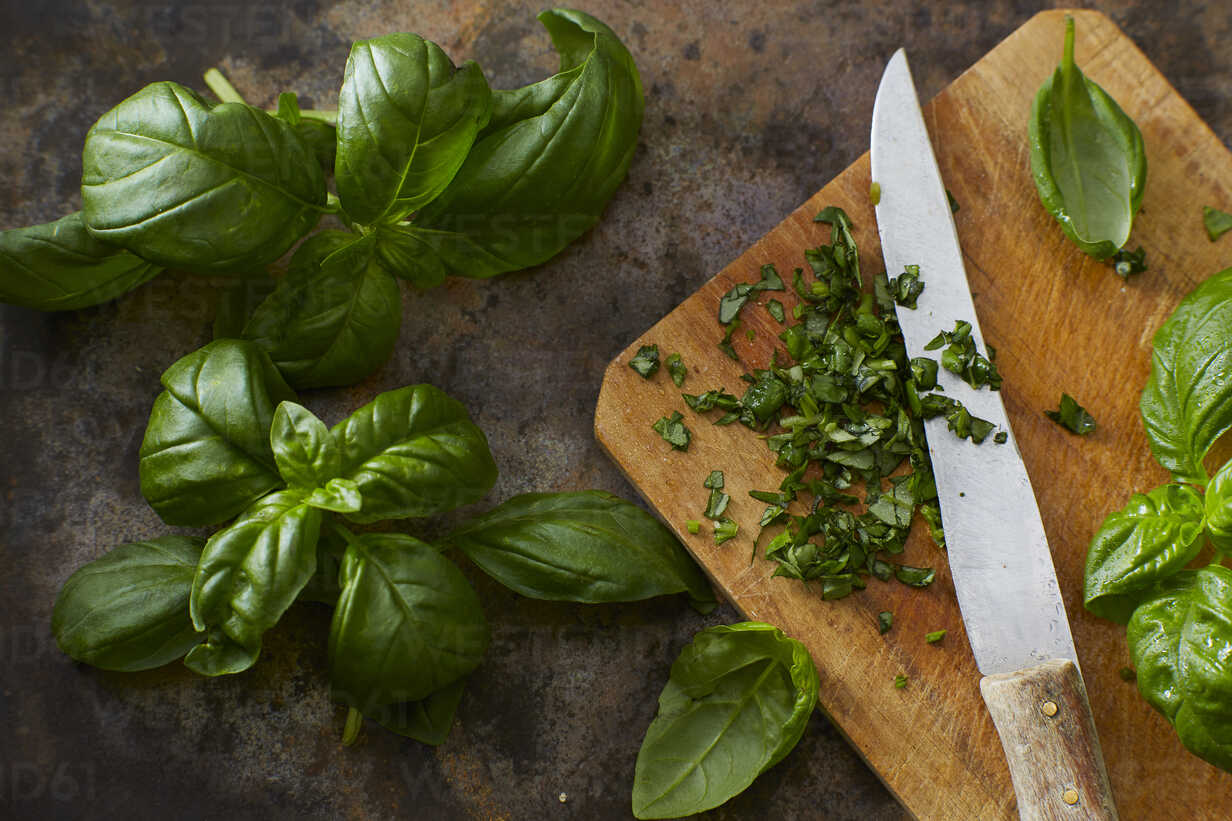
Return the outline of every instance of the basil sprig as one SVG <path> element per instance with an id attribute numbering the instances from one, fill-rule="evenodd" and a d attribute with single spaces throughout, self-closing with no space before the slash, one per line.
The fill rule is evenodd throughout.
<path id="1" fill-rule="evenodd" d="M 1148 163 L 1140 130 L 1110 95 L 1081 72 L 1074 60 L 1074 20 L 1067 16 L 1063 56 L 1058 68 L 1037 92 L 1029 122 L 1030 159 L 1032 171 L 1041 202 L 1080 249 L 1096 259 L 1105 259 L 1116 253 L 1126 242 L 1143 199 Z"/>
<path id="2" fill-rule="evenodd" d="M 1151 375 L 1142 396 L 1140 410 L 1153 455 L 1173 474 L 1174 482 L 1132 497 L 1124 509 L 1108 515 L 1088 548 L 1084 599 L 1088 611 L 1125 624 L 1140 694 L 1173 724 L 1181 741 L 1192 753 L 1232 773 L 1232 572 L 1220 563 L 1232 549 L 1232 460 L 1226 463 L 1208 480 L 1204 460 L 1214 441 L 1232 426 L 1232 391 L 1225 376 L 1232 361 L 1232 340 L 1224 330 L 1232 324 L 1232 268 L 1212 276 L 1184 298 L 1155 336 Z M 1209 546 L 1215 549 L 1215 562 L 1196 570 L 1187 569 Z"/>

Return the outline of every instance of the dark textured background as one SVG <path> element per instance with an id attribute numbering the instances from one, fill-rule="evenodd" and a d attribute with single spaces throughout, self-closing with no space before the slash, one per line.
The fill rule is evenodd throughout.
<path id="1" fill-rule="evenodd" d="M 677 599 L 593 608 L 522 600 L 466 568 L 478 586 L 495 633 L 492 649 L 469 685 L 450 738 L 435 750 L 369 726 L 355 748 L 339 746 L 344 714 L 327 697 L 324 643 L 329 611 L 316 605 L 292 608 L 251 672 L 219 680 L 200 679 L 177 665 L 147 674 L 111 674 L 74 664 L 58 652 L 47 627 L 56 591 L 71 571 L 118 543 L 166 531 L 139 495 L 135 455 L 162 369 L 208 340 L 215 291 L 210 283 L 171 274 L 103 307 L 60 315 L 0 308 L 0 818 L 219 818 L 627 819 L 634 759 L 672 660 L 697 628 L 738 618 L 728 606 L 703 619 Z M 597 228 L 544 267 L 488 282 L 454 281 L 430 293 L 404 295 L 405 323 L 396 355 L 377 375 L 356 387 L 305 393 L 305 402 L 331 423 L 383 390 L 428 380 L 462 400 L 489 435 L 502 477 L 482 507 L 523 491 L 598 488 L 634 495 L 591 438 L 592 412 L 603 369 L 617 352 L 865 150 L 873 95 L 885 59 L 900 44 L 908 48 L 922 96 L 933 95 L 1042 6 L 1024 2 L 784 2 L 668 4 L 598 1 L 584 5 L 622 36 L 638 61 L 647 95 L 645 124 L 630 175 Z M 272 105 L 278 90 L 297 90 L 307 105 L 333 106 L 351 40 L 397 30 L 414 31 L 441 44 L 455 59 L 478 59 L 494 88 L 526 84 L 554 70 L 554 55 L 530 4 L 487 2 L 223 2 L 4 0 L 0 13 L 0 227 L 47 221 L 79 207 L 80 139 L 99 114 L 149 81 L 171 79 L 200 88 L 200 73 L 217 63 L 253 104 Z M 899 819 L 906 815 L 819 713 L 795 753 L 710 819 Z M 1232 139 L 1232 12 L 1227 1 L 1102 4 L 1225 141 Z"/>

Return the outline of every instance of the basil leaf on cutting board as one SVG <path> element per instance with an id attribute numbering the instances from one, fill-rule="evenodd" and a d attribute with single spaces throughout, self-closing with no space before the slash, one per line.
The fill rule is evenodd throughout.
<path id="1" fill-rule="evenodd" d="M 76 660 L 107 670 L 134 671 L 159 667 L 182 657 L 200 641 L 200 635 L 192 626 L 188 605 L 192 582 L 203 544 L 200 540 L 172 535 L 119 546 L 74 572 L 60 590 L 52 615 L 52 631 L 61 650 Z"/>
<path id="2" fill-rule="evenodd" d="M 1146 183 L 1147 161 L 1142 135 L 1136 124 L 1099 85 L 1085 76 L 1074 61 L 1074 20 L 1067 16 L 1063 55 L 1060 65 L 1036 94 L 1029 122 L 1030 159 L 1032 171 L 1041 202 L 1080 249 L 1096 259 L 1107 259 L 1128 241 L 1134 217 L 1141 206 Z"/>
<path id="3" fill-rule="evenodd" d="M 629 601 L 683 592 L 701 609 L 713 609 L 716 603 L 710 583 L 668 529 L 659 520 L 636 505 L 600 491 L 517 495 L 489 512 L 469 520 L 446 539 L 465 553 L 476 565 L 505 586 L 530 598 L 591 603 Z"/>
<path id="4" fill-rule="evenodd" d="M 1177 481 L 1203 485 L 1208 480 L 1203 460 L 1214 442 L 1232 426 L 1232 381 L 1227 375 L 1232 372 L 1232 347 L 1226 340 L 1232 325 L 1232 272 L 1232 267 L 1211 276 L 1186 296 L 1154 335 L 1151 373 L 1140 400 L 1140 410 L 1151 451 L 1162 466 L 1171 471 Z"/>
<path id="5" fill-rule="evenodd" d="M 89 233 L 79 211 L 53 222 L 0 232 L 0 301 L 44 311 L 74 310 L 103 303 L 130 291 L 161 273 L 163 269 L 123 249 L 100 241 Z"/>
<path id="6" fill-rule="evenodd" d="M 1157 583 L 1178 572 L 1198 555 L 1202 547 L 1204 506 L 1203 497 L 1190 486 L 1170 484 L 1153 489 L 1147 494 L 1134 494 L 1124 508 L 1108 516 L 1090 543 L 1087 554 L 1084 588 L 1084 605 L 1095 615 L 1125 624 L 1140 601 L 1151 593 Z"/>
<path id="7" fill-rule="evenodd" d="M 327 194 L 322 170 L 314 155 L 291 126 L 261 110 L 241 103 L 209 104 L 191 90 L 172 82 L 158 82 L 145 87 L 103 115 L 87 135 L 83 152 L 82 196 L 84 220 L 92 235 L 162 266 L 209 274 L 241 273 L 274 261 L 312 229 L 325 209 Z"/>
<path id="8" fill-rule="evenodd" d="M 336 179 L 342 207 L 353 219 L 365 225 L 384 220 L 395 221 L 429 203 L 445 189 L 463 163 L 480 129 L 488 123 L 492 97 L 480 67 L 471 60 L 458 69 L 438 45 L 411 33 L 398 33 L 355 42 L 349 55 L 339 98 Z"/>
<path id="9" fill-rule="evenodd" d="M 674 662 L 669 680 L 660 697 L 658 714 L 647 731 L 636 761 L 632 803 L 635 817 L 642 819 L 682 817 L 714 808 L 746 789 L 758 775 L 781 760 L 798 743 L 818 699 L 819 678 L 811 657 L 803 645 L 769 624 L 747 622 L 702 630 Z"/>
<path id="10" fill-rule="evenodd" d="M 263 351 L 245 340 L 225 339 L 212 342 L 172 364 L 160 378 L 165 389 L 155 400 L 139 453 L 139 475 L 142 495 L 163 520 L 171 525 L 202 526 L 217 523 L 237 515 L 263 494 L 283 485 L 270 444 L 270 430 L 277 403 L 296 398 Z"/>

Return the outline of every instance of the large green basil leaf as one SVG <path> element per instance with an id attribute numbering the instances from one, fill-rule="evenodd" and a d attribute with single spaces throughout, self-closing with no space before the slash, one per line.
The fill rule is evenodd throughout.
<path id="1" fill-rule="evenodd" d="M 1228 461 L 1215 475 L 1205 490 L 1204 497 L 1206 532 L 1216 549 L 1223 553 L 1232 553 L 1232 461 Z"/>
<path id="2" fill-rule="evenodd" d="M 1146 597 L 1156 583 L 1178 572 L 1198 555 L 1202 547 L 1204 504 L 1202 496 L 1190 486 L 1171 484 L 1152 489 L 1148 494 L 1134 494 L 1123 509 L 1109 515 L 1090 543 L 1086 560 L 1084 602 L 1087 609 L 1096 615 L 1124 624 L 1142 598 Z"/>
<path id="3" fill-rule="evenodd" d="M 250 270 L 277 259 L 316 224 L 325 207 L 327 194 L 322 171 L 311 150 L 287 123 L 243 103 L 209 104 L 189 89 L 168 81 L 149 85 L 104 114 L 87 135 L 83 155 L 82 199 L 85 223 L 95 236 L 163 266 L 210 274 Z"/>
<path id="4" fill-rule="evenodd" d="M 421 210 L 409 231 L 433 251 L 454 275 L 486 277 L 535 265 L 552 257 L 593 225 L 625 175 L 634 152 L 642 120 L 644 101 L 640 77 L 629 52 L 607 25 L 580 11 L 557 9 L 539 15 L 561 57 L 560 73 L 540 83 L 514 92 L 495 92 L 493 119 L 446 190 Z"/>
<path id="5" fill-rule="evenodd" d="M 818 699 L 819 680 L 813 661 L 804 646 L 767 623 L 750 622 L 710 628 L 699 633 L 672 666 L 670 678 L 660 697 L 658 714 L 648 729 L 636 761 L 632 811 L 637 818 L 675 818 L 712 809 L 746 789 L 758 775 L 782 759 L 799 742 Z"/>
<path id="6" fill-rule="evenodd" d="M 271 446 L 277 467 L 282 478 L 291 488 L 310 489 L 324 486 L 329 480 L 338 476 L 341 470 L 341 458 L 337 445 L 324 423 L 307 409 L 295 402 L 285 401 L 278 405 L 272 420 L 270 435 Z"/>
<path id="7" fill-rule="evenodd" d="M 95 239 L 87 230 L 79 211 L 53 222 L 0 232 L 0 301 L 45 311 L 74 310 L 106 302 L 132 290 L 160 273 L 162 268 L 146 261 L 129 252 Z"/>
<path id="8" fill-rule="evenodd" d="M 1223 769 L 1232 772 L 1232 570 L 1215 564 L 1197 571 L 1187 571 L 1164 582 L 1158 595 L 1140 605 L 1128 624 L 1127 637 L 1141 695 L 1173 724 L 1181 741 L 1194 754 Z"/>
<path id="9" fill-rule="evenodd" d="M 456 712 L 465 688 L 465 679 L 461 678 L 418 701 L 404 702 L 377 707 L 365 713 L 365 717 L 396 733 L 430 745 L 439 745 L 444 742 L 452 726 Z"/>
<path id="10" fill-rule="evenodd" d="M 410 282 L 419 289 L 428 289 L 442 285 L 448 273 L 445 265 L 431 244 L 424 241 L 424 232 L 404 225 L 386 225 L 377 227 L 377 255 L 382 266 L 389 272 Z"/>
<path id="11" fill-rule="evenodd" d="M 108 670 L 132 671 L 156 668 L 184 656 L 201 638 L 189 618 L 188 602 L 194 574 L 202 547 L 202 541 L 171 535 L 145 541 L 121 545 L 102 557 L 78 569 L 67 579 L 56 600 L 52 617 L 52 631 L 60 648 L 74 659 Z"/>
<path id="12" fill-rule="evenodd" d="M 142 494 L 163 520 L 172 525 L 205 526 L 233 517 L 266 492 L 282 485 L 268 437 L 276 404 L 296 398 L 265 353 L 249 342 L 222 338 L 176 361 L 161 377 L 165 390 L 155 401 L 139 454 L 139 471 Z"/>
<path id="13" fill-rule="evenodd" d="M 342 477 L 356 481 L 363 500 L 362 510 L 347 517 L 358 522 L 433 515 L 479 500 L 494 485 L 498 473 L 483 432 L 472 422 L 463 406 L 435 387 L 423 383 L 384 393 L 330 429 L 342 453 Z"/>
<path id="14" fill-rule="evenodd" d="M 490 114 L 491 94 L 480 67 L 471 60 L 458 69 L 436 44 L 405 32 L 355 42 L 348 59 L 339 100 L 336 175 L 339 196 L 344 210 L 359 223 L 372 224 L 382 220 L 395 220 L 424 206 L 442 192 L 454 177 Z"/>
<path id="15" fill-rule="evenodd" d="M 448 538 L 484 571 L 514 591 L 531 598 L 591 603 L 639 600 L 659 595 L 687 592 L 693 600 L 714 607 L 715 599 L 709 582 L 669 530 L 642 508 L 609 494 L 596 491 L 550 494 L 527 494 L 514 497 L 489 512 L 465 523 Z"/>
<path id="16" fill-rule="evenodd" d="M 265 349 L 288 382 L 297 389 L 355 384 L 376 371 L 390 357 L 400 329 L 402 310 L 400 290 L 396 280 L 374 261 L 375 236 L 360 237 L 346 232 L 328 231 L 311 236 L 294 254 L 287 273 L 270 296 L 254 311 L 242 334 Z"/>
<path id="17" fill-rule="evenodd" d="M 1142 135 L 1135 123 L 1099 85 L 1084 76 L 1074 62 L 1074 21 L 1067 17 L 1063 59 L 1052 77 L 1045 81 L 1036 95 L 1029 124 L 1032 170 L 1041 201 L 1079 248 L 1096 259 L 1104 259 L 1115 253 L 1128 239 L 1135 215 L 1141 206 L 1146 180 L 1147 162 Z"/>
<path id="18" fill-rule="evenodd" d="M 316 117 L 303 116 L 298 103 L 298 96 L 292 92 L 285 92 L 279 95 L 278 108 L 274 116 L 290 125 L 298 136 L 311 151 L 324 171 L 332 171 L 334 167 L 337 144 L 336 126 Z"/>
<path id="19" fill-rule="evenodd" d="M 471 672 L 479 664 L 491 638 L 478 597 L 459 569 L 434 547 L 402 534 L 372 534 L 350 537 L 340 574 L 342 591 L 335 608 L 329 640 L 330 677 L 335 698 L 366 713 L 382 706 L 424 699 Z"/>
<path id="20" fill-rule="evenodd" d="M 1231 268 L 1213 275 L 1188 294 L 1155 334 L 1153 342 L 1152 370 L 1140 402 L 1140 410 L 1151 449 L 1157 460 L 1181 482 L 1205 484 L 1208 476 L 1202 462 L 1213 443 L 1232 426 L 1232 319 L 1232 272 Z"/>
<path id="21" fill-rule="evenodd" d="M 317 547 L 322 513 L 304 503 L 300 492 L 280 491 L 260 499 L 229 527 L 214 534 L 205 545 L 193 581 L 189 603 L 192 622 L 199 631 L 209 631 L 206 641 L 190 651 L 185 664 L 199 673 L 210 676 L 239 672 L 251 666 L 259 654 L 262 634 L 274 625 L 311 579 L 316 569 Z"/>

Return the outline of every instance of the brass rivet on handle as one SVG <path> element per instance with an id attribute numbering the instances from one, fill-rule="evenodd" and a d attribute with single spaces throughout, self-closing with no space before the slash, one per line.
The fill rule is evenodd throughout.
<path id="1" fill-rule="evenodd" d="M 1046 716 L 1051 717 L 1056 715 L 1059 709 L 1057 704 L 1051 700 L 1047 700 L 1042 703 L 1040 708 L 1042 713 Z"/>
<path id="2" fill-rule="evenodd" d="M 1063 801 L 1069 805 L 1077 804 L 1079 797 L 1078 793 L 1074 788 L 1070 788 L 1065 790 L 1062 796 Z"/>

